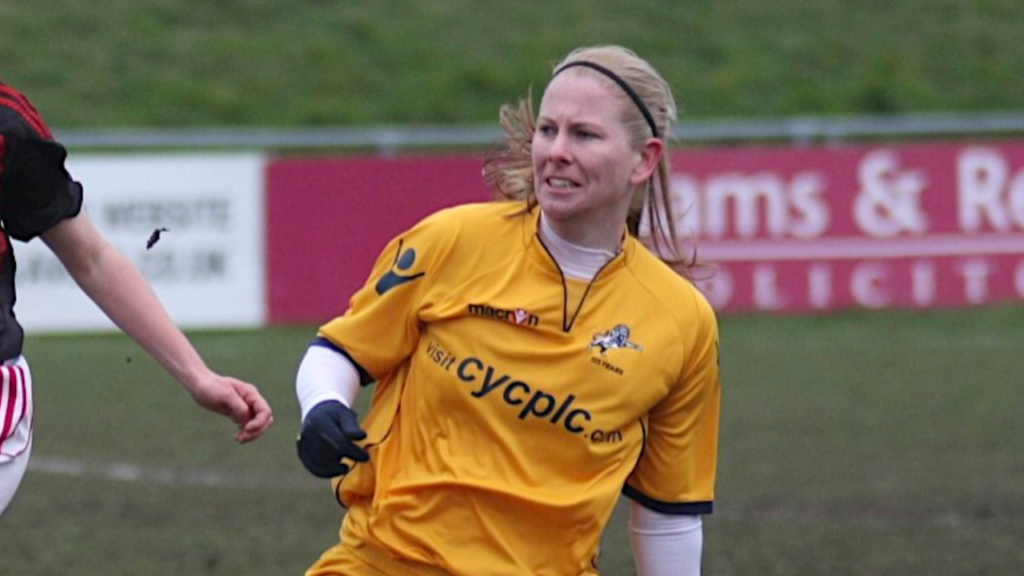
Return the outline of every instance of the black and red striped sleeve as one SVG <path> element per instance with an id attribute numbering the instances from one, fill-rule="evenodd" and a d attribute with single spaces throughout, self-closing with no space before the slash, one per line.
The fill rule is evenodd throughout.
<path id="1" fill-rule="evenodd" d="M 13 133 L 25 137 L 34 137 L 49 140 L 53 139 L 52 134 L 42 117 L 36 109 L 24 95 L 12 87 L 0 82 L 0 129 L 5 133 Z"/>

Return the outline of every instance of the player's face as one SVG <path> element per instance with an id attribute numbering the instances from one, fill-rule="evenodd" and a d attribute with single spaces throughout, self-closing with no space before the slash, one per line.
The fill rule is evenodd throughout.
<path id="1" fill-rule="evenodd" d="M 614 249 L 623 233 L 637 168 L 641 163 L 641 153 L 633 148 L 623 118 L 623 107 L 632 103 L 616 92 L 617 86 L 607 84 L 591 74 L 577 74 L 569 72 L 556 76 L 548 86 L 541 101 L 536 130 L 532 143 L 532 155 L 537 199 L 543 211 L 555 229 L 564 239 L 585 245 Z"/>

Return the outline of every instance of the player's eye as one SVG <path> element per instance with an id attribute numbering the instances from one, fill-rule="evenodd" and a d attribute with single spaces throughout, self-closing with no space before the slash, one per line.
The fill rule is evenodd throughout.
<path id="1" fill-rule="evenodd" d="M 558 132 L 552 125 L 545 125 L 547 124 L 538 126 L 537 131 L 540 135 L 547 137 L 553 136 Z"/>

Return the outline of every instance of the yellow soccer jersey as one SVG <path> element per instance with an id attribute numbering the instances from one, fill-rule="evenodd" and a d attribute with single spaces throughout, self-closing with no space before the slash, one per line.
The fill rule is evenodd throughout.
<path id="1" fill-rule="evenodd" d="M 539 212 L 525 213 L 525 203 L 507 202 L 463 206 L 436 213 L 388 244 L 365 287 L 354 296 L 346 314 L 322 326 L 319 334 L 341 347 L 378 382 L 366 421 L 371 458 L 336 484 L 338 496 L 349 509 L 341 531 L 343 543 L 356 550 L 365 543 L 399 557 L 434 565 L 456 576 L 594 575 L 601 533 L 621 492 L 657 511 L 682 514 L 710 514 L 714 492 L 720 395 L 716 319 L 704 296 L 631 237 L 624 241 L 623 250 L 600 271 L 592 284 L 565 280 L 536 234 Z"/>

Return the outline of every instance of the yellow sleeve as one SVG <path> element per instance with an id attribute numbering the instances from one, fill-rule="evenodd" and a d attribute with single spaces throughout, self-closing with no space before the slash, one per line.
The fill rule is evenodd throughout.
<path id="1" fill-rule="evenodd" d="M 695 314 L 691 317 L 688 337 L 684 334 L 683 342 L 688 349 L 679 380 L 669 394 L 651 410 L 648 416 L 645 444 L 637 466 L 628 479 L 623 491 L 627 496 L 650 509 L 669 514 L 707 514 L 712 512 L 717 461 L 717 450 L 721 393 L 718 351 L 718 326 L 713 310 L 701 295 L 695 294 Z"/>
<path id="2" fill-rule="evenodd" d="M 422 310 L 430 305 L 431 288 L 440 274 L 461 228 L 460 223 L 452 218 L 445 218 L 443 212 L 431 216 L 389 242 L 377 260 L 366 283 L 351 299 L 348 311 L 320 327 L 319 334 L 341 348 L 362 368 L 375 378 L 379 378 L 397 367 L 412 354 L 418 342 L 421 326 L 419 315 Z"/>

